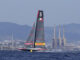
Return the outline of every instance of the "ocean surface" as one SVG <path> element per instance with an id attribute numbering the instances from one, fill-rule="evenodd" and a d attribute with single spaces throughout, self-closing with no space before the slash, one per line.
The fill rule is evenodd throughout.
<path id="1" fill-rule="evenodd" d="M 0 51 L 0 60 L 80 60 L 80 52 L 60 52 L 56 53 L 50 52 L 32 52 L 32 53 L 24 51 Z"/>

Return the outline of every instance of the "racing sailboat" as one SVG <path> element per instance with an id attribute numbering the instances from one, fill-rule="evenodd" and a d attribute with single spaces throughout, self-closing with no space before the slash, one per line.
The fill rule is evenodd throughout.
<path id="1" fill-rule="evenodd" d="M 39 10 L 37 16 L 37 20 L 35 24 L 33 24 L 33 26 L 29 36 L 25 44 L 26 48 L 25 49 L 21 49 L 21 50 L 30 51 L 30 52 L 35 51 L 41 51 L 46 50 L 44 36 L 44 17 L 43 19 L 44 15 L 43 17 L 43 11 L 41 10 Z"/>

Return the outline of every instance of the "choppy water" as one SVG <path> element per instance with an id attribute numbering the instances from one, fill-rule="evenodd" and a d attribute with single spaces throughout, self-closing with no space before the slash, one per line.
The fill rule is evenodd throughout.
<path id="1" fill-rule="evenodd" d="M 44 52 L 32 52 L 34 53 L 20 51 L 0 51 L 0 60 L 80 60 L 80 52 L 72 52 L 58 53 L 46 52 L 42 53 Z"/>

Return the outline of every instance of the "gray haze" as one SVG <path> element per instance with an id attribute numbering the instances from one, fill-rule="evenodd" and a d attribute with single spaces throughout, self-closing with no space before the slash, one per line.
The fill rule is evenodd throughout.
<path id="1" fill-rule="evenodd" d="M 53 26 L 55 24 L 65 24 L 74 23 L 78 23 L 79 25 L 80 21 L 80 0 L 0 0 L 0 22 L 11 22 L 23 25 L 27 24 L 25 25 L 32 25 L 35 20 L 36 20 L 37 12 L 39 9 L 44 11 L 45 15 L 45 26 Z"/>

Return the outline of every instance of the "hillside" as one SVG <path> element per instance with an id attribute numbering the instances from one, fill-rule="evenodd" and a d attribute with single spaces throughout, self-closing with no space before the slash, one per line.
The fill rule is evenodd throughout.
<path id="1" fill-rule="evenodd" d="M 4 22 L 0 22 L 0 40 L 7 40 L 11 39 L 12 32 L 13 32 L 14 38 L 14 40 L 27 40 L 28 35 L 31 29 L 31 27 L 27 25 L 19 25 L 14 23 Z M 75 42 L 80 40 L 80 24 L 66 24 L 68 25 L 64 25 L 65 32 L 65 36 L 68 42 Z M 53 27 L 45 27 L 45 38 L 46 42 L 51 42 L 53 37 Z M 56 30 L 57 36 L 58 38 L 58 25 L 56 28 L 57 32 Z M 62 28 L 63 28 L 61 24 L 61 37 L 62 35 Z"/>

